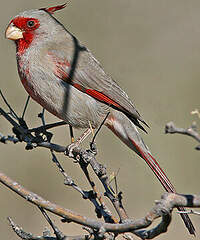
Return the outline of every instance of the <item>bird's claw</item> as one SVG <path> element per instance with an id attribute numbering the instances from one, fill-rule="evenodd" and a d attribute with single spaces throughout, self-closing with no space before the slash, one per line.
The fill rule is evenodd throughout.
<path id="1" fill-rule="evenodd" d="M 66 155 L 71 158 L 74 158 L 75 157 L 73 152 L 75 148 L 76 149 L 78 146 L 79 145 L 75 142 L 73 143 L 72 143 L 66 147 L 65 154 Z"/>

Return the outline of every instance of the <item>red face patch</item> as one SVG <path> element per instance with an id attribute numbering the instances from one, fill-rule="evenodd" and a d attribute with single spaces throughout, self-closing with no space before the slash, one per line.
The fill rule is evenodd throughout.
<path id="1" fill-rule="evenodd" d="M 21 17 L 19 16 L 12 20 L 11 23 L 18 28 L 23 32 L 23 39 L 21 39 L 17 40 L 17 43 L 18 53 L 21 54 L 28 48 L 32 41 L 34 37 L 34 32 L 38 27 L 39 29 L 40 24 L 38 20 L 38 19 L 33 18 L 29 18 Z"/>
<path id="2" fill-rule="evenodd" d="M 25 32 L 28 32 L 36 30 L 40 25 L 38 19 L 32 18 L 19 17 L 21 16 L 17 17 L 11 21 L 11 23 L 20 29 Z"/>

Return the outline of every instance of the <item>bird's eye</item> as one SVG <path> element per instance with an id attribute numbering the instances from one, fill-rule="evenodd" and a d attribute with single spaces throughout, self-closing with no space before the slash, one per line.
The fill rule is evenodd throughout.
<path id="1" fill-rule="evenodd" d="M 32 20 L 30 20 L 27 22 L 27 26 L 30 27 L 34 27 L 35 26 L 35 22 Z"/>

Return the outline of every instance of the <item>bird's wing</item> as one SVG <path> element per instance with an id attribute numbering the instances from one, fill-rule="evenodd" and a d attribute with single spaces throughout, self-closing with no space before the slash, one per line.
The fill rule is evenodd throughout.
<path id="1" fill-rule="evenodd" d="M 110 76 L 106 74 L 99 62 L 95 59 L 89 50 L 83 47 L 81 49 L 79 46 L 80 50 L 76 52 L 74 51 L 70 56 L 68 51 L 58 51 L 55 49 L 48 50 L 49 61 L 53 61 L 54 69 L 54 74 L 61 79 L 69 83 L 76 88 L 82 92 L 89 95 L 98 100 L 124 113 L 132 121 L 138 126 L 145 131 L 145 129 L 140 125 L 139 121 L 143 122 L 144 124 L 148 126 L 143 120 L 128 96 L 114 80 Z"/>

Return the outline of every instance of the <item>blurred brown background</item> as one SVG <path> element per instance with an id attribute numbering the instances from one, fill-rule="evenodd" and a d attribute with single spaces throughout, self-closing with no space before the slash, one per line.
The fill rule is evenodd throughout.
<path id="1" fill-rule="evenodd" d="M 144 139 L 176 187 L 178 192 L 185 193 L 199 193 L 198 179 L 200 167 L 199 153 L 193 149 L 198 144 L 190 138 L 178 135 L 164 135 L 164 125 L 172 119 L 179 127 L 188 127 L 194 120 L 199 121 L 196 116 L 191 116 L 190 111 L 199 107 L 200 77 L 200 16 L 199 12 L 200 2 L 196 0 L 191 1 L 183 0 L 117 0 L 73 0 L 66 9 L 57 13 L 56 17 L 90 49 L 105 68 L 119 83 L 127 92 L 134 101 L 139 111 L 151 128 L 148 135 L 144 135 Z M 63 180 L 51 160 L 49 151 L 39 148 L 29 152 L 24 150 L 24 144 L 0 144 L 1 156 L 0 169 L 8 175 L 29 189 L 54 202 L 87 216 L 94 217 L 93 208 L 88 201 L 82 199 L 78 193 L 63 185 Z M 164 191 L 144 162 L 119 141 L 108 129 L 104 128 L 99 135 L 97 141 L 99 152 L 98 159 L 107 166 L 110 173 L 119 169 L 118 182 L 120 188 L 123 192 L 125 206 L 130 216 L 137 218 L 142 216 L 154 205 L 154 200 L 159 198 Z M 11 18 L 20 12 L 28 9 L 44 7 L 64 3 L 60 1 L 46 0 L 40 1 L 9 0 L 1 2 L 0 25 L 1 32 L 0 37 L 1 89 L 14 109 L 21 114 L 27 95 L 21 84 L 16 70 L 15 47 L 13 43 L 4 38 L 4 31 Z M 6 217 L 10 216 L 27 231 L 37 234 L 41 234 L 47 224 L 37 208 L 33 206 L 0 184 L 0 227 L 1 239 L 9 240 L 18 238 L 8 226 Z M 172 223 L 167 233 L 159 237 L 159 239 L 191 239 L 186 230 L 179 216 L 174 211 Z M 82 188 L 87 189 L 87 183 L 80 173 L 78 166 L 62 156 L 58 155 L 66 170 Z M 42 109 L 31 101 L 26 117 L 29 126 L 40 126 L 40 121 L 37 117 L 37 113 Z M 55 132 L 54 141 L 64 145 L 69 143 L 69 135 L 67 127 L 60 127 Z M 70 224 L 62 224 L 57 218 L 52 216 L 56 223 L 67 235 L 83 232 L 78 225 Z M 1 116 L 0 121 L 0 132 L 6 134 L 11 133 L 11 127 Z M 200 231 L 200 218 L 196 216 L 191 216 L 196 228 L 198 236 Z M 49 122 L 56 120 L 51 116 L 46 114 Z M 1 107 L 6 105 L 0 100 Z"/>

